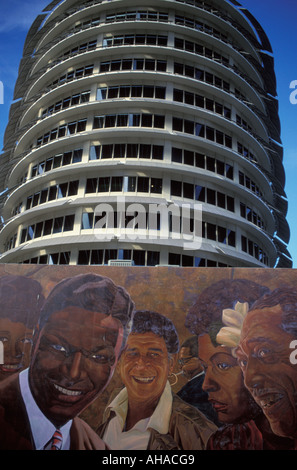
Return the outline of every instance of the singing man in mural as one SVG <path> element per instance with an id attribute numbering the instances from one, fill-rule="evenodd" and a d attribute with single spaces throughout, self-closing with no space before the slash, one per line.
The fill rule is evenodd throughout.
<path id="1" fill-rule="evenodd" d="M 0 448 L 6 450 L 93 450 L 106 449 L 105 445 L 98 436 L 78 415 L 105 389 L 113 374 L 121 351 L 124 346 L 129 332 L 134 309 L 134 304 L 127 292 L 108 278 L 93 274 L 85 274 L 63 280 L 56 285 L 47 298 L 41 311 L 38 327 L 34 339 L 32 358 L 29 368 L 3 381 L 0 385 Z"/>
<path id="2" fill-rule="evenodd" d="M 125 386 L 109 404 L 103 417 L 103 422 L 97 432 L 107 444 L 110 449 L 135 450 L 200 450 L 205 448 L 208 438 L 216 428 L 199 410 L 188 404 L 172 393 L 171 387 L 168 380 L 174 369 L 179 349 L 179 338 L 174 325 L 171 320 L 156 312 L 146 311 L 137 311 L 134 316 L 132 330 L 128 338 L 127 344 L 120 361 L 120 371 L 122 380 Z"/>
<path id="3" fill-rule="evenodd" d="M 255 303 L 244 319 L 239 344 L 236 353 L 243 372 L 245 384 L 254 399 L 262 409 L 270 424 L 272 430 L 276 435 L 290 438 L 294 443 L 294 449 L 297 450 L 297 368 L 296 361 L 292 359 L 292 344 L 296 349 L 297 331 L 297 291 L 290 287 L 282 287 L 273 291 Z"/>

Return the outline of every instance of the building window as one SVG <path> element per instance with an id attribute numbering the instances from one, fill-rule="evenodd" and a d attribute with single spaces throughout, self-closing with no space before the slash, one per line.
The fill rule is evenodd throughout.
<path id="1" fill-rule="evenodd" d="M 97 89 L 97 100 L 113 99 L 120 98 L 137 97 L 141 98 L 164 99 L 166 98 L 166 87 L 156 86 L 147 86 L 149 85 L 141 86 L 142 85 L 134 86 L 122 85 L 120 86 L 115 86 L 107 88 L 105 87 Z"/>
<path id="2" fill-rule="evenodd" d="M 68 265 L 70 262 L 70 257 L 71 253 L 69 251 L 67 252 L 54 253 L 50 254 L 42 255 L 23 261 L 23 264 L 42 264 L 57 265 L 55 264 Z"/>
<path id="3" fill-rule="evenodd" d="M 40 222 L 36 224 L 23 228 L 21 234 L 21 244 L 40 237 L 63 232 L 68 231 L 72 231 L 74 226 L 74 215 L 66 215 L 68 216 L 59 217 L 52 219 L 45 220 L 44 222 Z"/>
<path id="4" fill-rule="evenodd" d="M 246 253 L 255 258 L 264 264 L 268 266 L 269 264 L 269 260 L 267 254 L 260 248 L 258 244 L 244 236 L 242 236 L 241 239 L 241 250 Z"/>
<path id="5" fill-rule="evenodd" d="M 255 193 L 258 196 L 263 197 L 263 195 L 258 185 L 250 178 L 241 171 L 239 171 L 239 184 L 246 187 L 248 189 Z"/>
<path id="6" fill-rule="evenodd" d="M 52 170 L 61 166 L 77 163 L 81 162 L 82 160 L 83 149 L 76 149 L 74 150 L 65 152 L 62 154 L 58 154 L 34 165 L 31 170 L 31 178 L 35 177 L 44 173 Z"/>
<path id="7" fill-rule="evenodd" d="M 26 204 L 26 211 L 40 204 L 46 203 L 46 202 L 61 198 L 73 196 L 77 194 L 78 190 L 79 180 L 54 185 L 48 188 L 43 189 L 33 195 L 28 196 Z"/>
<path id="8" fill-rule="evenodd" d="M 182 183 L 181 181 L 171 180 L 171 196 L 187 198 L 188 199 L 193 199 L 201 202 L 205 202 L 209 204 L 217 206 L 232 212 L 235 210 L 234 199 L 233 197 L 214 190 L 210 188 L 206 188 L 197 184 L 191 183 Z"/>
<path id="9" fill-rule="evenodd" d="M 230 92 L 230 84 L 226 81 L 219 77 L 211 73 L 205 71 L 199 68 L 190 65 L 174 62 L 174 73 L 178 75 L 182 75 L 188 77 L 193 78 L 199 81 L 203 81 L 216 87 L 222 89 L 227 92 Z"/>
<path id="10" fill-rule="evenodd" d="M 172 119 L 172 130 L 177 132 L 181 132 L 210 140 L 215 142 L 228 148 L 232 148 L 232 137 L 219 131 L 215 129 L 200 123 L 180 118 L 174 117 Z"/>
<path id="11" fill-rule="evenodd" d="M 74 95 L 67 97 L 62 100 L 57 101 L 54 105 L 49 106 L 49 107 L 42 111 L 41 117 L 42 119 L 66 108 L 84 103 L 89 102 L 90 96 L 90 91 L 83 91 L 85 92 L 77 93 Z"/>
<path id="12" fill-rule="evenodd" d="M 168 263 L 169 265 L 173 265 L 185 267 L 231 267 L 231 266 L 224 263 L 219 262 L 195 256 L 185 255 L 184 255 L 177 253 L 170 252 L 169 254 L 168 252 Z"/>
<path id="13" fill-rule="evenodd" d="M 162 194 L 162 179 L 158 178 L 154 178 L 139 176 L 138 177 L 132 176 L 113 176 L 115 177 L 110 177 L 88 178 L 86 182 L 85 193 L 87 194 L 100 192 L 141 192 L 155 194 Z"/>
<path id="14" fill-rule="evenodd" d="M 89 160 L 93 160 L 115 158 L 129 158 L 150 159 L 163 160 L 164 146 L 160 145 L 142 144 L 137 143 L 125 144 L 118 143 L 119 144 L 91 145 L 90 150 L 89 156 Z"/>
<path id="15" fill-rule="evenodd" d="M 60 126 L 41 136 L 37 139 L 36 146 L 38 147 L 46 144 L 53 140 L 67 136 L 73 135 L 77 133 L 84 132 L 86 129 L 87 119 L 82 119 L 78 121 L 74 121 Z"/>
<path id="16" fill-rule="evenodd" d="M 148 113 L 144 113 L 142 114 L 133 114 L 111 115 L 95 116 L 93 122 L 93 129 L 99 129 L 113 127 L 143 127 L 164 128 L 165 124 L 165 116 L 160 115 L 156 115 Z"/>
<path id="17" fill-rule="evenodd" d="M 117 259 L 134 261 L 134 265 L 139 266 L 154 266 L 159 264 L 160 260 L 160 253 L 156 251 L 150 251 L 131 249 L 132 250 L 118 249 L 102 249 L 100 250 L 83 250 L 79 251 L 78 258 L 78 265 L 94 265 L 98 264 L 100 265 L 104 264 L 107 265 L 110 260 L 115 260 Z"/>
<path id="18" fill-rule="evenodd" d="M 140 70 L 153 71 L 166 72 L 167 68 L 167 61 L 163 60 L 149 59 L 139 58 L 131 59 L 117 59 L 106 61 L 101 62 L 99 69 L 100 73 L 104 73 L 108 72 L 133 70 L 135 71 Z"/>
<path id="19" fill-rule="evenodd" d="M 163 46 L 167 46 L 167 42 L 168 38 L 164 35 L 136 34 L 125 34 L 127 35 L 106 36 L 103 40 L 103 47 L 108 47 L 130 45 L 150 45 Z"/>

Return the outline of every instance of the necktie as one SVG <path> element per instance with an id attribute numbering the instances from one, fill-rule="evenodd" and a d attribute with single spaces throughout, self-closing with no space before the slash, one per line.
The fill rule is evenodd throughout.
<path id="1" fill-rule="evenodd" d="M 58 430 L 56 430 L 52 438 L 51 445 L 51 450 L 61 450 L 62 444 L 62 435 L 60 431 Z"/>

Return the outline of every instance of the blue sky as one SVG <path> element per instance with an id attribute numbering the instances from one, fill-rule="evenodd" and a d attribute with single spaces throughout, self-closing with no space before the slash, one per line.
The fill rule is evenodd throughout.
<path id="1" fill-rule="evenodd" d="M 282 131 L 281 136 L 284 149 L 284 164 L 286 175 L 286 184 L 285 188 L 289 203 L 289 209 L 287 219 L 290 225 L 291 235 L 289 246 L 289 250 L 293 258 L 295 269 L 297 265 L 297 213 L 295 205 L 297 197 L 297 105 L 290 102 L 290 95 L 293 90 L 289 88 L 292 81 L 297 81 L 297 30 L 296 26 L 297 10 L 297 0 L 241 0 L 241 4 L 249 10 L 261 24 L 269 38 L 274 53 L 279 105 L 279 111 Z M 0 39 L 0 80 L 4 86 L 4 104 L 0 104 L 0 144 L 2 148 L 3 136 L 8 119 L 9 108 L 12 102 L 14 85 L 17 77 L 19 64 L 26 35 L 30 26 L 35 18 L 51 0 L 9 0 L 9 2 L 1 2 Z"/>

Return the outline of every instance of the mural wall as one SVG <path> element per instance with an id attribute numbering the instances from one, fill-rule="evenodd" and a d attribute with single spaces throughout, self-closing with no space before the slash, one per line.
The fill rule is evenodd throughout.
<path id="1" fill-rule="evenodd" d="M 0 450 L 185 450 L 295 450 L 297 433 L 297 270 L 209 268 L 162 268 L 18 265 L 0 265 Z"/>

